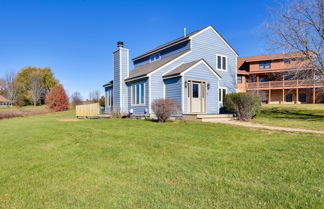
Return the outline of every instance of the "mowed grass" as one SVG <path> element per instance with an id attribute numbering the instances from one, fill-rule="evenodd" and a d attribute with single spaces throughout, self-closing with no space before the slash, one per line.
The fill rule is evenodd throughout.
<path id="1" fill-rule="evenodd" d="M 165 124 L 142 120 L 122 119 L 105 119 L 73 121 L 73 112 L 62 112 L 0 121 L 0 208 L 22 208 L 26 209 L 51 208 L 226 208 L 324 208 L 324 135 L 279 132 L 219 124 L 192 122 L 169 122 Z"/>
<path id="2" fill-rule="evenodd" d="M 300 128 L 318 130 L 324 130 L 324 104 L 281 104 L 279 105 L 263 105 L 261 113 L 254 119 L 253 118 L 252 122 L 276 126 L 287 127 Z"/>

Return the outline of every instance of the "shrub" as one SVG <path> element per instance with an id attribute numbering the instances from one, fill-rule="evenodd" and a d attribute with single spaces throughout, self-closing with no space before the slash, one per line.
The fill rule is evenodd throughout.
<path id="1" fill-rule="evenodd" d="M 105 105 L 105 97 L 103 96 L 98 100 L 100 101 L 98 101 L 100 106 L 104 107 Z"/>
<path id="2" fill-rule="evenodd" d="M 164 122 L 171 117 L 171 115 L 177 114 L 181 111 L 181 107 L 175 100 L 171 99 L 157 99 L 152 102 L 152 109 L 156 116 L 159 122 Z"/>
<path id="3" fill-rule="evenodd" d="M 119 110 L 121 109 L 115 108 L 114 109 L 111 113 L 111 117 L 114 118 L 122 118 L 123 117 L 123 113 Z"/>
<path id="4" fill-rule="evenodd" d="M 50 109 L 56 111 L 60 111 L 68 109 L 69 102 L 68 101 L 68 97 L 62 85 L 56 85 L 50 92 L 47 96 L 46 99 L 46 103 Z"/>
<path id="5" fill-rule="evenodd" d="M 237 116 L 239 120 L 245 120 L 243 121 L 249 120 L 252 118 L 260 111 L 261 103 L 260 97 L 255 94 L 256 93 L 244 92 L 238 92 L 240 93 L 235 93 L 227 94 L 225 97 L 224 102 L 224 106 L 227 111 L 231 112 L 236 113 Z"/>

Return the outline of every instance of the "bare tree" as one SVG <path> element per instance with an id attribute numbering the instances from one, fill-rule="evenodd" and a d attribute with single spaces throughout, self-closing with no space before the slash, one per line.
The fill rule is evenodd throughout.
<path id="1" fill-rule="evenodd" d="M 16 79 L 16 73 L 12 71 L 13 72 L 7 72 L 5 76 L 4 88 L 5 90 L 5 95 L 11 104 L 15 103 L 17 99 L 19 92 L 19 84 L 17 80 Z"/>
<path id="2" fill-rule="evenodd" d="M 71 95 L 70 99 L 72 104 L 73 103 L 74 105 L 78 105 L 82 103 L 82 97 L 80 93 L 79 92 L 75 92 Z"/>
<path id="3" fill-rule="evenodd" d="M 99 90 L 95 90 L 89 93 L 89 100 L 94 102 L 98 102 L 100 98 L 101 94 Z"/>
<path id="4" fill-rule="evenodd" d="M 271 45 L 277 49 L 286 52 L 290 52 L 291 58 L 294 58 L 295 66 L 297 70 L 292 72 L 295 77 L 314 78 L 317 80 L 324 80 L 324 0 L 294 0 L 292 1 L 285 1 L 280 8 L 276 8 L 271 11 L 272 16 L 266 25 L 269 33 L 268 36 Z"/>
<path id="5" fill-rule="evenodd" d="M 42 76 L 40 72 L 36 71 L 34 72 L 32 72 L 29 77 L 30 90 L 31 94 L 31 98 L 33 102 L 34 106 L 36 106 L 44 96 L 46 92 L 46 89 L 43 82 L 42 81 Z"/>

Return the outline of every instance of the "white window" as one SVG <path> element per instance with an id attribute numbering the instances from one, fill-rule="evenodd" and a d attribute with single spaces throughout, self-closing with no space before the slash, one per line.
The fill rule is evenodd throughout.
<path id="1" fill-rule="evenodd" d="M 161 57 L 159 53 L 151 56 L 150 57 L 150 62 L 153 62 L 160 59 Z"/>
<path id="2" fill-rule="evenodd" d="M 221 87 L 219 89 L 219 102 L 222 103 L 223 103 L 225 96 L 227 93 L 227 88 Z"/>
<path id="3" fill-rule="evenodd" d="M 131 86 L 132 100 L 132 105 L 143 105 L 145 102 L 145 87 L 144 83 L 138 83 L 140 84 L 135 84 Z"/>
<path id="4" fill-rule="evenodd" d="M 216 55 L 216 67 L 218 70 L 227 71 L 227 56 L 221 55 Z"/>

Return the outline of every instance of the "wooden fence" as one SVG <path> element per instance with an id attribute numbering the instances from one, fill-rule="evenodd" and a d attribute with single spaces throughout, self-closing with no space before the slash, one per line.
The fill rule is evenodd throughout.
<path id="1" fill-rule="evenodd" d="M 76 117 L 99 117 L 101 112 L 100 109 L 99 103 L 95 103 L 93 104 L 77 105 L 76 108 Z"/>

